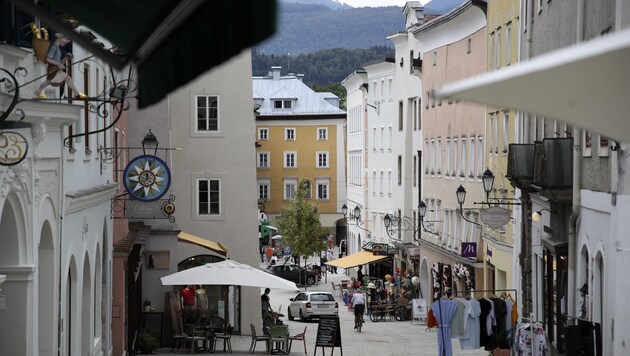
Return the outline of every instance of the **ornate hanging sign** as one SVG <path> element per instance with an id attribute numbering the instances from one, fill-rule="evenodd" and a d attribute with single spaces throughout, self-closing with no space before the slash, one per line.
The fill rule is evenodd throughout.
<path id="1" fill-rule="evenodd" d="M 154 201 L 162 197 L 167 191 L 170 185 L 171 179 L 170 171 L 166 163 L 156 156 L 148 155 L 143 155 L 135 158 L 127 165 L 124 171 L 123 180 L 124 185 L 131 198 L 139 201 L 148 202 Z"/>
<path id="2" fill-rule="evenodd" d="M 480 210 L 480 217 L 483 222 L 487 225 L 493 228 L 499 228 L 504 225 L 508 223 L 511 217 L 511 211 L 508 209 L 496 206 Z"/>
<path id="3" fill-rule="evenodd" d="M 28 152 L 28 143 L 25 137 L 19 133 L 14 131 L 0 131 L 0 165 L 5 166 L 12 166 L 20 163 L 26 156 Z"/>

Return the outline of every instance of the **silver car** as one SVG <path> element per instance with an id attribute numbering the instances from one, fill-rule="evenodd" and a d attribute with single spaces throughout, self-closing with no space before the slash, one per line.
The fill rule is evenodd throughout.
<path id="1" fill-rule="evenodd" d="M 288 319 L 293 321 L 296 316 L 302 321 L 312 318 L 316 318 L 320 316 L 337 316 L 339 311 L 339 306 L 332 293 L 328 292 L 310 291 L 305 291 L 297 294 L 295 298 L 290 298 L 291 302 L 288 307 Z"/>

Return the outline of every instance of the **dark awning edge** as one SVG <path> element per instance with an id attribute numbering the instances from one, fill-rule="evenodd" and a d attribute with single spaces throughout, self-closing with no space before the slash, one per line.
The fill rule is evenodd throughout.
<path id="1" fill-rule="evenodd" d="M 253 46 L 274 34 L 276 29 L 276 0 L 248 0 L 237 2 L 221 2 L 203 1 L 195 2 L 196 11 L 186 11 L 180 5 L 185 4 L 190 0 L 170 1 L 136 0 L 112 0 L 102 3 L 90 1 L 80 2 L 68 0 L 46 0 L 42 1 L 64 12 L 111 42 L 121 46 L 130 56 L 122 58 L 74 31 L 71 26 L 58 20 L 46 7 L 27 0 L 14 2 L 33 17 L 38 17 L 55 30 L 66 34 L 69 38 L 117 69 L 121 69 L 131 61 L 138 65 L 138 104 L 140 108 L 157 103 L 173 90 L 188 83 L 204 72 L 228 60 L 245 49 Z M 172 23 L 172 28 L 164 29 L 165 23 Z M 182 17 L 170 15 L 177 10 Z M 142 9 L 154 9 L 149 12 Z"/>

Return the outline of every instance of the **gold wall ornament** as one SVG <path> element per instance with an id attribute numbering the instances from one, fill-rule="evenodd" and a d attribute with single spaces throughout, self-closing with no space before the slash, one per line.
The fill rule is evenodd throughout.
<path id="1" fill-rule="evenodd" d="M 26 156 L 28 152 L 28 143 L 25 137 L 19 133 L 14 131 L 0 131 L 0 165 L 7 166 L 12 166 L 21 162 Z"/>

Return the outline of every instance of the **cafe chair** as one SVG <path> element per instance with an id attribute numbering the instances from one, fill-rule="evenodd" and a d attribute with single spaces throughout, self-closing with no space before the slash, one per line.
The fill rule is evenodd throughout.
<path id="1" fill-rule="evenodd" d="M 307 330 L 307 326 L 305 326 L 304 331 L 295 335 L 291 336 L 289 336 L 289 342 L 288 353 L 292 352 L 291 351 L 292 342 L 295 340 L 298 341 L 303 341 L 304 345 L 305 354 L 308 354 L 306 345 L 305 336 Z"/>
<path id="2" fill-rule="evenodd" d="M 270 336 L 268 335 L 257 335 L 256 330 L 254 324 L 250 324 L 251 328 L 252 338 L 251 344 L 249 349 L 250 353 L 254 353 L 256 345 L 259 341 L 264 341 L 267 349 L 267 352 L 269 352 L 269 342 Z"/>
<path id="3" fill-rule="evenodd" d="M 288 350 L 289 334 L 287 325 L 277 325 L 270 327 L 269 349 L 273 355 L 273 353 L 280 353 L 287 354 Z"/>
<path id="4" fill-rule="evenodd" d="M 223 352 L 226 352 L 226 346 L 230 354 L 231 352 L 232 354 L 231 340 L 233 329 L 232 325 L 230 324 L 227 328 L 227 332 L 217 333 L 214 334 L 214 339 L 215 351 L 216 349 L 217 341 L 223 340 Z"/>
<path id="5" fill-rule="evenodd" d="M 188 345 L 190 345 L 190 354 L 202 349 L 208 350 L 208 340 L 201 332 L 197 330 L 194 324 L 185 324 L 183 325 L 185 337 L 184 347 L 188 349 Z M 201 347 L 198 346 L 201 341 Z"/>

